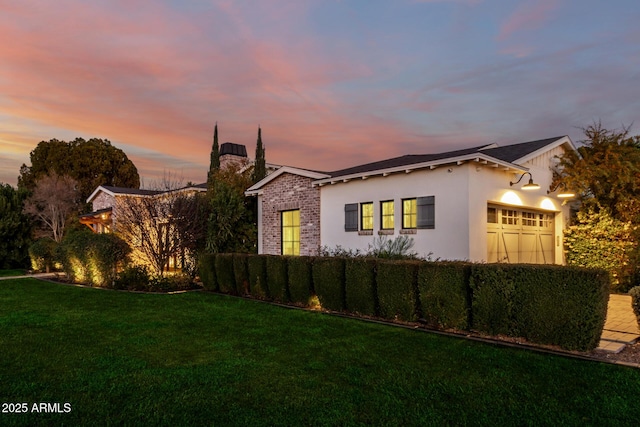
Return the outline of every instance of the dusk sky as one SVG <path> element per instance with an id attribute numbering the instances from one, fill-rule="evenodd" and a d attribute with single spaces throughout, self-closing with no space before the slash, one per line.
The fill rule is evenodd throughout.
<path id="1" fill-rule="evenodd" d="M 220 141 L 245 144 L 252 158 L 260 124 L 268 162 L 327 171 L 405 154 L 424 154 L 495 142 L 501 145 L 565 135 L 577 142 L 583 138 L 581 128 L 600 120 L 610 130 L 635 123 L 631 134 L 640 134 L 640 0 L 294 0 L 290 1 L 84 0 L 0 0 L 0 182 L 16 185 L 21 164 L 29 162 L 29 154 L 41 140 L 102 137 L 124 151 L 135 164 L 146 185 L 168 172 L 194 182 L 206 181 L 214 125 L 217 121 Z"/>

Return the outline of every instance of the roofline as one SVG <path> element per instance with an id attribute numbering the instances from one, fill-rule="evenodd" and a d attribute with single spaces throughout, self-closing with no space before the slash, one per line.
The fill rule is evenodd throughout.
<path id="1" fill-rule="evenodd" d="M 158 191 L 153 194 L 138 194 L 126 192 L 115 192 L 109 189 L 104 186 L 100 185 L 94 191 L 91 195 L 87 198 L 86 203 L 91 203 L 96 196 L 101 191 L 108 194 L 113 197 L 115 197 L 118 195 L 130 197 L 139 197 L 143 198 L 148 197 L 154 197 L 166 194 L 183 191 L 187 191 L 192 190 L 200 192 L 205 192 L 208 190 L 205 188 L 201 188 L 196 185 L 172 190 L 162 191 Z M 132 190 L 140 190 L 138 189 L 129 189 Z"/>
<path id="2" fill-rule="evenodd" d="M 288 173 L 305 177 L 317 180 L 329 177 L 328 174 L 288 166 L 284 166 L 270 174 L 250 187 L 245 191 L 245 195 L 249 196 L 252 195 L 258 195 L 262 193 L 262 187 L 283 174 Z"/>
<path id="3" fill-rule="evenodd" d="M 313 185 L 335 184 L 339 182 L 347 182 L 352 179 L 366 179 L 370 177 L 379 175 L 386 176 L 390 174 L 402 172 L 409 173 L 414 170 L 427 168 L 432 169 L 449 164 L 455 164 L 460 165 L 471 161 L 483 164 L 491 164 L 492 167 L 501 168 L 505 171 L 522 172 L 527 172 L 529 168 L 501 160 L 485 154 L 481 152 L 478 152 L 456 157 L 445 158 L 437 160 L 390 168 L 382 169 L 359 173 L 325 178 L 314 181 Z"/>
<path id="4" fill-rule="evenodd" d="M 514 163 L 524 163 L 532 159 L 549 150 L 563 145 L 567 145 L 571 149 L 577 153 L 577 149 L 575 145 L 572 141 L 569 136 L 565 135 L 565 136 L 557 138 L 554 142 L 548 144 L 535 151 L 515 160 Z"/>

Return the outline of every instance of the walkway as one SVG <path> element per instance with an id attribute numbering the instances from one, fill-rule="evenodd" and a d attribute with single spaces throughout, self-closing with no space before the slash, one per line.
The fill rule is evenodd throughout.
<path id="1" fill-rule="evenodd" d="M 36 273 L 34 274 L 24 275 L 18 276 L 14 276 L 0 277 L 0 280 L 18 279 L 25 278 L 50 278 L 59 276 L 64 273 Z"/>
<path id="2" fill-rule="evenodd" d="M 597 350 L 614 353 L 619 353 L 626 345 L 635 343 L 640 337 L 640 331 L 637 320 L 631 305 L 631 297 L 628 295 L 611 294 L 609 300 L 606 320 L 600 343 Z"/>

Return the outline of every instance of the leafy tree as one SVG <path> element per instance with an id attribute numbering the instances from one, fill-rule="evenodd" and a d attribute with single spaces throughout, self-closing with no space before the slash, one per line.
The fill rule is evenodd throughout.
<path id="1" fill-rule="evenodd" d="M 78 211 L 76 195 L 77 182 L 72 178 L 68 176 L 60 176 L 53 172 L 49 175 L 46 175 L 36 180 L 32 194 L 25 200 L 24 212 L 36 219 L 41 227 L 41 231 L 37 237 L 51 237 L 58 243 L 62 241 L 67 224 L 74 219 Z"/>
<path id="2" fill-rule="evenodd" d="M 576 222 L 564 231 L 565 240 L 566 260 L 569 265 L 604 269 L 610 273 L 612 290 L 617 291 L 625 291 L 632 286 L 635 264 L 633 258 L 638 245 L 635 236 L 636 227 L 631 224 L 612 217 L 606 207 L 596 211 L 592 208 L 588 208 L 584 211 L 578 212 Z"/>
<path id="3" fill-rule="evenodd" d="M 33 190 L 39 178 L 54 173 L 60 176 L 68 176 L 77 181 L 77 201 L 82 204 L 99 185 L 106 185 L 131 188 L 140 188 L 140 178 L 135 166 L 123 151 L 113 146 L 109 140 L 98 139 L 94 138 L 87 141 L 81 138 L 77 138 L 70 142 L 53 139 L 49 141 L 41 141 L 30 154 L 31 166 L 22 165 L 18 182 L 18 188 Z"/>
<path id="4" fill-rule="evenodd" d="M 212 150 L 210 156 L 210 168 L 208 173 L 207 180 L 208 188 L 212 188 L 215 175 L 220 168 L 220 157 L 218 139 L 218 134 L 217 123 L 215 124 Z"/>
<path id="5" fill-rule="evenodd" d="M 586 138 L 578 149 L 578 153 L 568 152 L 560 160 L 559 168 L 556 174 L 555 184 L 561 184 L 576 192 L 584 208 L 598 211 L 601 207 L 607 209 L 611 216 L 622 221 L 630 221 L 636 224 L 640 223 L 640 136 L 629 136 L 629 128 L 624 128 L 620 131 L 611 131 L 602 127 L 599 122 L 583 129 Z"/>
<path id="6" fill-rule="evenodd" d="M 258 132 L 258 136 L 257 140 L 256 149 L 255 159 L 252 179 L 254 184 L 262 179 L 267 175 L 266 171 L 265 150 L 262 143 L 261 134 L 261 129 L 259 126 Z"/>
<path id="7" fill-rule="evenodd" d="M 243 192 L 252 184 L 251 169 L 242 171 L 239 165 L 232 164 L 222 170 L 218 170 L 214 177 L 212 188 L 208 191 L 209 205 L 209 213 L 206 244 L 207 251 L 215 253 L 236 252 L 255 252 L 257 247 L 257 230 L 253 218 L 253 213 Z"/>
<path id="8" fill-rule="evenodd" d="M 17 190 L 8 184 L 4 184 L 0 183 L 0 268 L 4 269 L 28 267 L 29 261 L 28 250 L 31 239 L 31 223 L 28 217 L 23 212 L 23 205 L 26 198 L 27 194 L 24 190 Z"/>

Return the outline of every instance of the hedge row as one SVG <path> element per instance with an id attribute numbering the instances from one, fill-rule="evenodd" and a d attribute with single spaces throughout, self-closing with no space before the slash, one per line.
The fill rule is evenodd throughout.
<path id="1" fill-rule="evenodd" d="M 422 320 L 432 327 L 521 337 L 536 343 L 557 345 L 569 350 L 590 350 L 598 345 L 606 315 L 609 285 L 608 276 L 604 271 L 574 267 L 539 265 L 476 264 L 461 262 L 396 261 L 364 258 L 314 257 L 286 257 L 266 255 L 220 254 L 203 256 L 200 261 L 200 276 L 206 289 L 237 295 L 249 295 L 256 298 L 306 306 L 310 306 L 315 296 L 324 310 L 343 311 L 393 320 L 410 321 Z"/>

